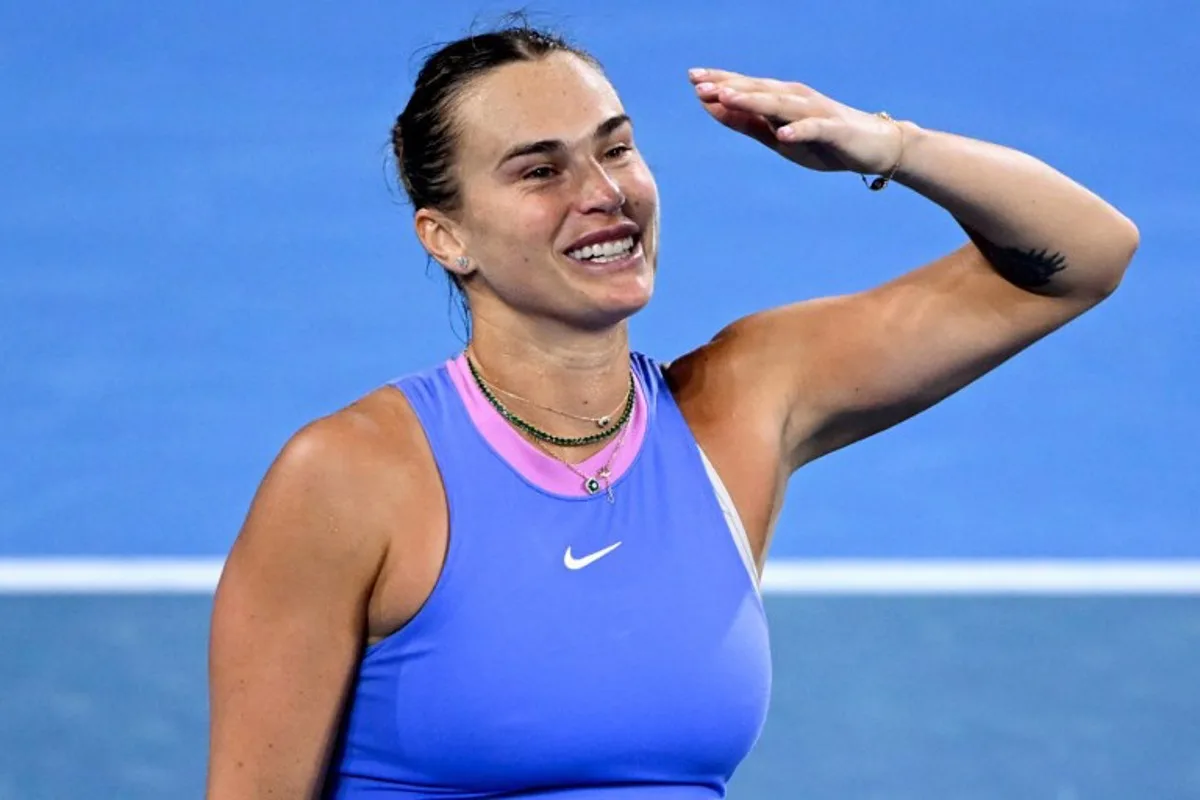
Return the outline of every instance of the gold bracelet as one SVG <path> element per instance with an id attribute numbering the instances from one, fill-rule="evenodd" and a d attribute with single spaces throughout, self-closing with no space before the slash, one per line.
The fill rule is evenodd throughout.
<path id="1" fill-rule="evenodd" d="M 868 183 L 866 176 L 861 176 L 864 183 L 871 191 L 879 191 L 885 188 L 893 178 L 900 167 L 905 147 L 905 136 L 903 126 L 897 122 L 885 111 L 881 111 L 876 113 L 878 117 L 892 123 L 899 129 L 901 138 L 901 145 L 900 154 L 892 168 L 884 175 L 877 177 Z"/>

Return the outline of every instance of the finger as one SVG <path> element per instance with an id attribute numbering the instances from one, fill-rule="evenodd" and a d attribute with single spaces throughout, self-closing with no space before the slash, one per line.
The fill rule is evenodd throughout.
<path id="1" fill-rule="evenodd" d="M 707 68 L 694 68 L 689 70 L 689 78 L 693 83 L 706 82 L 719 82 L 735 78 L 747 77 L 741 74 L 731 71 Z"/>
<path id="2" fill-rule="evenodd" d="M 688 71 L 692 84 L 714 84 L 720 86 L 731 86 L 738 89 L 747 91 L 756 90 L 776 90 L 805 95 L 814 93 L 813 89 L 805 84 L 792 81 L 786 81 L 770 78 L 750 76 L 730 71 L 711 69 L 697 69 Z"/>
<path id="3" fill-rule="evenodd" d="M 710 82 L 704 82 L 696 84 L 694 88 L 699 98 L 704 102 L 718 102 L 718 96 L 719 88 L 718 84 Z"/>
<path id="4" fill-rule="evenodd" d="M 719 103 L 705 103 L 704 108 L 714 119 L 733 130 L 748 136 L 769 147 L 778 147 L 779 143 L 776 137 L 775 129 L 761 115 L 753 114 L 726 107 Z"/>
<path id="5" fill-rule="evenodd" d="M 811 111 L 810 104 L 806 99 L 792 95 L 775 92 L 745 92 L 722 88 L 718 93 L 717 98 L 719 102 L 729 108 L 761 115 L 773 122 L 779 127 L 807 116 Z"/>
<path id="6" fill-rule="evenodd" d="M 707 76 L 699 80 L 694 78 L 692 82 L 698 90 L 702 85 L 706 89 L 715 86 L 719 88 L 729 87 L 742 91 L 761 91 L 798 92 L 802 94 L 809 89 L 801 84 L 792 83 L 775 79 L 742 75 L 737 73 L 715 70 L 704 70 Z"/>
<path id="7" fill-rule="evenodd" d="M 721 82 L 705 81 L 695 85 L 698 96 L 707 101 L 716 100 L 719 92 L 728 89 L 741 92 L 775 92 L 786 93 L 790 91 L 787 84 L 771 79 L 736 77 Z"/>

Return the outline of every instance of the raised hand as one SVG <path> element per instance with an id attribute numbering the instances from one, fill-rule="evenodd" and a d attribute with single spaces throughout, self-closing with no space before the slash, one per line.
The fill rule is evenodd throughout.
<path id="1" fill-rule="evenodd" d="M 887 175 L 897 164 L 903 149 L 903 133 L 899 124 L 886 118 L 849 107 L 819 93 L 804 84 L 747 76 L 717 69 L 693 69 L 688 74 L 706 111 L 724 125 L 757 140 L 795 163 L 810 169 L 822 171 L 851 171 L 863 174 Z"/>

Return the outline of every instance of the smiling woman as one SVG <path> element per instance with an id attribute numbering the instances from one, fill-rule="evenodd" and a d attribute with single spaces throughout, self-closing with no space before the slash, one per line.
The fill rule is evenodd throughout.
<path id="1" fill-rule="evenodd" d="M 963 224 L 963 246 L 884 285 L 853 296 L 794 302 L 737 320 L 688 354 L 663 363 L 630 347 L 627 320 L 651 300 L 658 261 L 659 196 L 619 97 L 595 59 L 548 33 L 518 25 L 450 43 L 429 57 L 392 132 L 400 175 L 412 204 L 415 236 L 464 293 L 473 325 L 466 350 L 420 373 L 404 376 L 296 433 L 265 476 L 219 582 L 212 625 L 209 797 L 582 798 L 718 798 L 762 730 L 771 680 L 767 630 L 757 585 L 788 479 L 802 465 L 924 410 L 1098 303 L 1116 288 L 1137 246 L 1137 229 L 1112 207 L 1044 163 L 1013 150 L 849 108 L 804 85 L 710 69 L 693 70 L 690 90 L 712 118 L 803 168 L 881 176 L 869 188 L 900 184 L 924 196 Z"/>
<path id="2" fill-rule="evenodd" d="M 633 127 L 616 94 L 595 63 L 546 38 L 531 36 L 527 41 L 549 48 L 540 58 L 514 61 L 460 88 L 447 111 L 453 114 L 456 147 L 453 175 L 458 181 L 459 204 L 416 205 L 416 232 L 428 251 L 452 272 L 466 292 L 473 323 L 500 326 L 536 324 L 543 329 L 538 341 L 559 341 L 583 326 L 615 332 L 615 325 L 645 305 L 651 295 L 657 224 L 657 191 L 648 168 L 634 146 Z M 394 137 L 401 163 L 409 161 L 404 115 Z M 632 237 L 634 246 L 621 252 L 616 248 Z M 604 259 L 620 253 L 624 258 Z"/>

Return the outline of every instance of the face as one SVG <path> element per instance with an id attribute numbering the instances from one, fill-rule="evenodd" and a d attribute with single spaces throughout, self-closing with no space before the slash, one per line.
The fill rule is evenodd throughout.
<path id="1" fill-rule="evenodd" d="M 457 241 L 474 269 L 467 286 L 474 314 L 521 313 L 586 327 L 614 325 L 646 305 L 652 293 L 657 240 L 658 197 L 651 173 L 634 144 L 632 127 L 612 86 L 596 69 L 570 54 L 555 54 L 544 59 L 507 65 L 475 81 L 465 94 L 457 110 L 461 133 L 457 155 L 457 176 L 464 201 L 454 223 Z"/>

